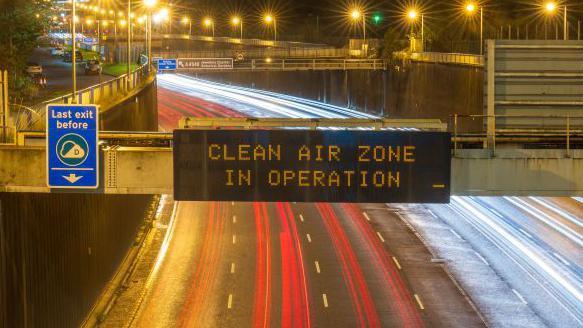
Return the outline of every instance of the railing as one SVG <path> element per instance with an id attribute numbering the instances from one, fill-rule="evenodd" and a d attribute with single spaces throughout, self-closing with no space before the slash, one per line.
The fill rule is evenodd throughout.
<path id="1" fill-rule="evenodd" d="M 103 105 L 115 99 L 118 95 L 127 94 L 139 87 L 148 76 L 147 67 L 144 65 L 132 72 L 128 82 L 127 73 L 116 78 L 84 89 L 77 91 L 76 98 L 78 104 L 96 104 Z M 15 122 L 16 130 L 23 130 L 30 129 L 37 124 L 44 122 L 44 118 L 46 113 L 46 106 L 49 104 L 69 104 L 73 102 L 73 96 L 72 93 L 42 102 L 29 107 L 21 106 L 26 110 L 19 110 Z"/>
<path id="2" fill-rule="evenodd" d="M 329 45 L 289 41 L 279 41 L 259 39 L 245 39 L 226 37 L 219 37 L 203 36 L 183 34 L 153 34 L 152 38 L 177 39 L 222 43 L 237 44 L 248 46 L 270 47 L 281 48 L 331 48 Z"/>
<path id="3" fill-rule="evenodd" d="M 567 152 L 565 156 L 570 157 L 570 152 L 574 145 L 583 145 L 583 116 L 555 115 L 461 115 L 455 114 L 450 116 L 450 130 L 452 134 L 454 153 L 459 149 L 459 144 L 482 144 L 482 147 L 495 151 L 497 143 L 531 143 L 543 145 L 550 147 L 560 147 L 564 146 Z M 501 129 L 496 128 L 496 122 L 499 120 L 521 120 L 522 123 L 519 128 L 511 129 L 507 128 Z M 463 120 L 468 121 L 474 126 L 475 132 L 461 127 Z M 531 126 L 524 124 L 524 122 L 532 122 Z"/>
<path id="4" fill-rule="evenodd" d="M 191 51 L 173 51 L 155 52 L 153 57 L 172 58 L 234 58 L 241 57 L 244 59 L 271 58 L 345 58 L 349 57 L 349 53 L 347 49 L 340 49 L 329 47 L 324 48 L 260 48 L 232 49 L 214 49 Z"/>
<path id="5" fill-rule="evenodd" d="M 407 59 L 413 61 L 419 62 L 438 63 L 451 64 L 473 66 L 480 67 L 484 67 L 484 56 L 471 54 L 449 53 L 426 52 L 416 53 L 412 53 L 406 52 L 400 51 L 402 52 L 395 52 L 394 55 L 398 58 L 403 59 Z"/>

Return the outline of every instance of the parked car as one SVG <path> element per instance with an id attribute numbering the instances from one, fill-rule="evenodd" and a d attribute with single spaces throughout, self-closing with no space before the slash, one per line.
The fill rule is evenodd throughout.
<path id="1" fill-rule="evenodd" d="M 72 62 L 72 51 L 68 51 L 64 53 L 64 56 L 63 61 L 66 62 Z M 83 56 L 81 52 L 77 50 L 76 53 L 76 62 L 82 62 L 83 60 Z"/>
<path id="2" fill-rule="evenodd" d="M 33 62 L 29 62 L 31 63 L 27 63 L 26 70 L 27 73 L 31 75 L 36 74 L 41 74 L 43 71 L 43 69 L 41 65 L 37 63 Z"/>
<path id="3" fill-rule="evenodd" d="M 85 64 L 85 73 L 86 75 L 93 74 L 101 74 L 102 70 L 102 65 L 98 60 L 92 59 L 93 60 L 88 60 Z"/>
<path id="4" fill-rule="evenodd" d="M 42 88 L 46 87 L 47 85 L 47 79 L 45 75 L 41 73 L 37 73 L 39 74 L 33 74 L 32 73 L 31 78 L 35 84 Z"/>
<path id="5" fill-rule="evenodd" d="M 63 56 L 64 54 L 64 49 L 62 47 L 58 47 L 58 46 L 51 49 L 51 55 L 54 56 Z"/>

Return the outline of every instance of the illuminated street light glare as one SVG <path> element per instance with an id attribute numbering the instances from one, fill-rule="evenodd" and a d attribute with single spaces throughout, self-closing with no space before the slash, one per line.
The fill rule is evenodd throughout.
<path id="1" fill-rule="evenodd" d="M 269 14 L 267 14 L 266 16 L 265 14 L 264 21 L 269 24 L 270 23 L 274 20 L 273 16 Z"/>
<path id="2" fill-rule="evenodd" d="M 157 0 L 144 0 L 144 6 L 148 8 L 151 8 L 155 6 L 157 2 Z"/>
<path id="3" fill-rule="evenodd" d="M 190 18 L 186 16 L 182 18 L 181 22 L 184 24 L 188 24 L 190 22 Z"/>
<path id="4" fill-rule="evenodd" d="M 470 2 L 470 3 L 467 4 L 465 8 L 468 13 L 472 13 L 476 10 L 476 6 L 475 4 Z"/>
<path id="5" fill-rule="evenodd" d="M 554 13 L 556 10 L 557 6 L 555 2 L 547 2 L 545 5 L 545 10 L 549 13 Z"/>
<path id="6" fill-rule="evenodd" d="M 360 10 L 356 9 L 355 9 L 354 10 L 353 9 L 351 13 L 351 17 L 353 20 L 357 20 L 360 19 L 361 15 L 362 15 Z"/>
<path id="7" fill-rule="evenodd" d="M 233 25 L 238 25 L 241 21 L 241 19 L 240 18 L 235 16 L 236 17 L 233 17 L 231 21 Z"/>
<path id="8" fill-rule="evenodd" d="M 204 25 L 207 27 L 211 26 L 213 23 L 212 19 L 208 18 L 205 18 L 204 21 Z"/>
<path id="9" fill-rule="evenodd" d="M 416 20 L 418 15 L 417 11 L 413 9 L 412 9 L 408 11 L 407 15 L 410 20 Z"/>

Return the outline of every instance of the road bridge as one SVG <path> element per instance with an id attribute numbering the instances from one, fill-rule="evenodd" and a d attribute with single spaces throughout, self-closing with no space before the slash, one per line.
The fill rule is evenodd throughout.
<path id="1" fill-rule="evenodd" d="M 498 148 L 494 153 L 488 149 L 456 149 L 465 144 L 486 143 L 486 136 L 455 136 L 452 143 L 454 148 L 451 163 L 451 195 L 476 195 L 517 196 L 521 195 L 556 196 L 583 196 L 583 149 L 528 149 L 558 141 L 561 137 L 548 135 L 523 142 L 518 147 L 516 138 L 500 135 Z M 173 166 L 172 133 L 139 133 L 105 132 L 101 134 L 102 181 L 96 193 L 117 194 L 171 194 L 173 190 Z M 18 145 L 5 145 L 0 147 L 0 160 L 5 164 L 0 170 L 0 191 L 13 192 L 56 192 L 46 187 L 46 150 L 44 146 L 44 133 L 21 133 Z M 445 131 L 445 125 L 435 120 L 319 119 L 302 120 L 236 119 L 197 119 L 182 119 L 182 127 L 213 129 L 235 128 L 244 129 L 284 127 L 299 127 L 316 129 L 332 127 L 405 130 Z M 573 135 L 575 142 L 569 148 L 580 145 L 580 135 Z"/>

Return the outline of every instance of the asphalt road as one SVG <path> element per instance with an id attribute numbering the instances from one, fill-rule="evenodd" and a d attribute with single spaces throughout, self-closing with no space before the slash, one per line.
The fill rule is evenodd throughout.
<path id="1" fill-rule="evenodd" d="M 403 213 L 383 204 L 265 203 L 179 202 L 168 227 L 168 232 L 150 276 L 139 308 L 130 324 L 136 327 L 382 327 L 482 327 L 482 321 L 439 264 L 432 263 L 430 253 L 400 217 Z M 161 75 L 158 79 L 160 124 L 162 129 L 172 130 L 182 116 L 339 117 L 364 117 L 361 113 L 285 96 L 207 84 L 189 78 L 172 75 Z"/>
<path id="2" fill-rule="evenodd" d="M 72 92 L 72 64 L 63 62 L 63 57 L 51 56 L 50 52 L 50 48 L 36 48 L 28 62 L 35 62 L 41 64 L 43 68 L 43 72 L 47 78 L 47 87 L 40 91 L 39 98 L 48 100 L 56 95 L 63 95 Z M 85 75 L 84 68 L 82 63 L 77 63 L 77 88 L 80 90 L 115 78 L 107 75 Z"/>
<path id="3" fill-rule="evenodd" d="M 555 327 L 583 327 L 583 271 L 581 266 L 583 258 L 583 204 L 574 199 L 566 198 L 511 197 L 453 197 L 450 205 L 434 205 L 428 206 L 450 225 L 460 237 L 468 240 L 481 255 L 484 261 L 492 265 L 498 274 L 511 285 L 516 297 L 523 303 L 529 306 L 547 325 Z"/>

